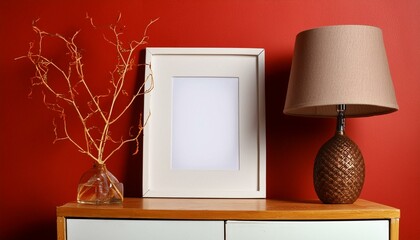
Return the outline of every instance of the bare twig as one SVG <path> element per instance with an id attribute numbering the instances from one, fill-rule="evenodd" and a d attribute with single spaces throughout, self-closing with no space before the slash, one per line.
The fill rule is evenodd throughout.
<path id="1" fill-rule="evenodd" d="M 112 32 L 113 40 L 103 37 L 115 50 L 117 55 L 115 68 L 111 72 L 110 86 L 108 93 L 94 93 L 86 81 L 81 51 L 76 43 L 80 30 L 74 33 L 71 37 L 67 38 L 60 34 L 53 34 L 45 31 L 37 26 L 38 20 L 33 21 L 33 30 L 38 36 L 37 43 L 30 43 L 27 55 L 15 59 L 28 58 L 35 67 L 35 76 L 31 79 L 32 87 L 43 87 L 46 93 L 43 92 L 45 106 L 58 114 L 61 124 L 57 124 L 56 117 L 53 121 L 53 128 L 55 135 L 55 142 L 63 140 L 70 141 L 81 152 L 87 155 L 98 163 L 103 164 L 127 143 L 136 142 L 135 155 L 139 150 L 139 138 L 143 130 L 143 126 L 140 115 L 138 126 L 129 128 L 128 136 L 123 136 L 117 141 L 111 135 L 111 129 L 132 106 L 137 98 L 153 90 L 153 78 L 152 74 L 146 77 L 144 81 L 134 92 L 130 98 L 126 86 L 127 73 L 139 66 L 151 67 L 147 65 L 138 65 L 135 58 L 137 51 L 147 43 L 147 30 L 157 19 L 153 20 L 148 24 L 139 40 L 133 40 L 126 47 L 122 42 L 121 37 L 123 33 L 118 25 L 121 19 L 121 13 L 114 24 L 108 28 Z M 44 38 L 56 38 L 66 46 L 66 54 L 71 57 L 65 69 L 54 61 L 50 59 L 43 53 Z M 83 144 L 74 138 L 68 128 L 67 124 L 66 111 L 69 111 L 69 105 L 80 121 L 85 138 Z M 80 103 L 79 97 L 82 93 L 86 93 L 88 99 L 84 104 Z M 56 80 L 63 80 L 65 91 L 57 87 Z M 86 17 L 92 27 L 96 28 L 93 19 L 86 13 Z M 59 73 L 59 78 L 49 79 L 51 71 Z M 121 107 L 120 99 L 129 97 L 128 101 Z M 52 101 L 47 99 L 47 94 L 52 96 L 56 100 Z M 108 141 L 112 147 L 106 151 Z M 89 120 L 99 118 L 101 122 Z M 150 87 L 145 89 L 148 80 Z M 87 105 L 87 110 L 81 107 Z M 117 104 L 121 110 L 117 111 Z M 58 131 L 60 125 L 63 129 Z M 102 101 L 108 98 L 109 101 Z"/>

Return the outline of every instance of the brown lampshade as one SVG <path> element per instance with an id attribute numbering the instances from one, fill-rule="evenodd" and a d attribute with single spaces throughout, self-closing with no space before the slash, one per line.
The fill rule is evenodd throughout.
<path id="1" fill-rule="evenodd" d="M 352 117 L 369 116 L 393 112 L 398 109 L 382 36 L 382 30 L 376 27 L 359 25 L 342 25 L 325 27 L 304 31 L 297 35 L 291 71 L 284 110 L 285 114 L 293 115 L 327 117 L 337 116 L 336 106 L 340 104 L 346 104 L 346 117 Z"/>

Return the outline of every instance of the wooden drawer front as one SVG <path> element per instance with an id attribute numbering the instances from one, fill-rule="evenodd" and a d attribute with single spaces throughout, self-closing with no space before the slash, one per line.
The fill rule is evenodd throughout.
<path id="1" fill-rule="evenodd" d="M 224 221 L 182 221 L 148 220 L 119 220 L 97 219 L 67 219 L 67 240 L 90 240 L 95 239 L 108 240 L 140 240 L 224 240 Z"/>
<path id="2" fill-rule="evenodd" d="M 364 220 L 362 221 L 227 221 L 226 226 L 226 240 L 279 240 L 283 239 L 290 240 L 389 240 L 389 220 Z"/>

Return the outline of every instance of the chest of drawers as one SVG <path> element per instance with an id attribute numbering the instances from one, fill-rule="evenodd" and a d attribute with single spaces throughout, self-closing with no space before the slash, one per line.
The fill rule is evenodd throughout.
<path id="1" fill-rule="evenodd" d="M 294 240 L 330 240 L 348 240 L 352 239 L 365 240 L 398 240 L 399 220 L 400 213 L 398 209 L 364 200 L 357 200 L 354 204 L 342 205 L 325 205 L 316 201 L 310 202 L 297 202 L 262 199 L 172 199 L 150 198 L 127 198 L 122 205 L 82 205 L 75 203 L 69 203 L 57 208 L 57 221 L 58 239 L 65 240 L 102 239 L 100 240 L 115 239 L 132 240 L 136 239 L 149 240 L 161 239 L 166 240 L 244 240 L 250 239 L 269 240 L 285 239 Z"/>

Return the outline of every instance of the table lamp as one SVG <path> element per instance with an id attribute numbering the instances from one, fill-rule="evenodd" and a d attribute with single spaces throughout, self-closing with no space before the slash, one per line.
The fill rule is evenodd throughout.
<path id="1" fill-rule="evenodd" d="M 345 117 L 363 117 L 389 113 L 398 110 L 392 81 L 388 65 L 381 29 L 372 26 L 354 25 L 341 25 L 324 27 L 303 31 L 297 35 L 286 99 L 284 113 L 288 115 L 315 117 L 337 117 L 337 127 L 334 136 L 323 145 L 316 156 L 313 175 L 315 190 L 319 198 L 323 203 L 338 204 L 349 204 L 355 202 L 360 195 L 363 186 L 365 175 L 365 166 L 363 157 L 357 145 L 345 135 Z"/>

